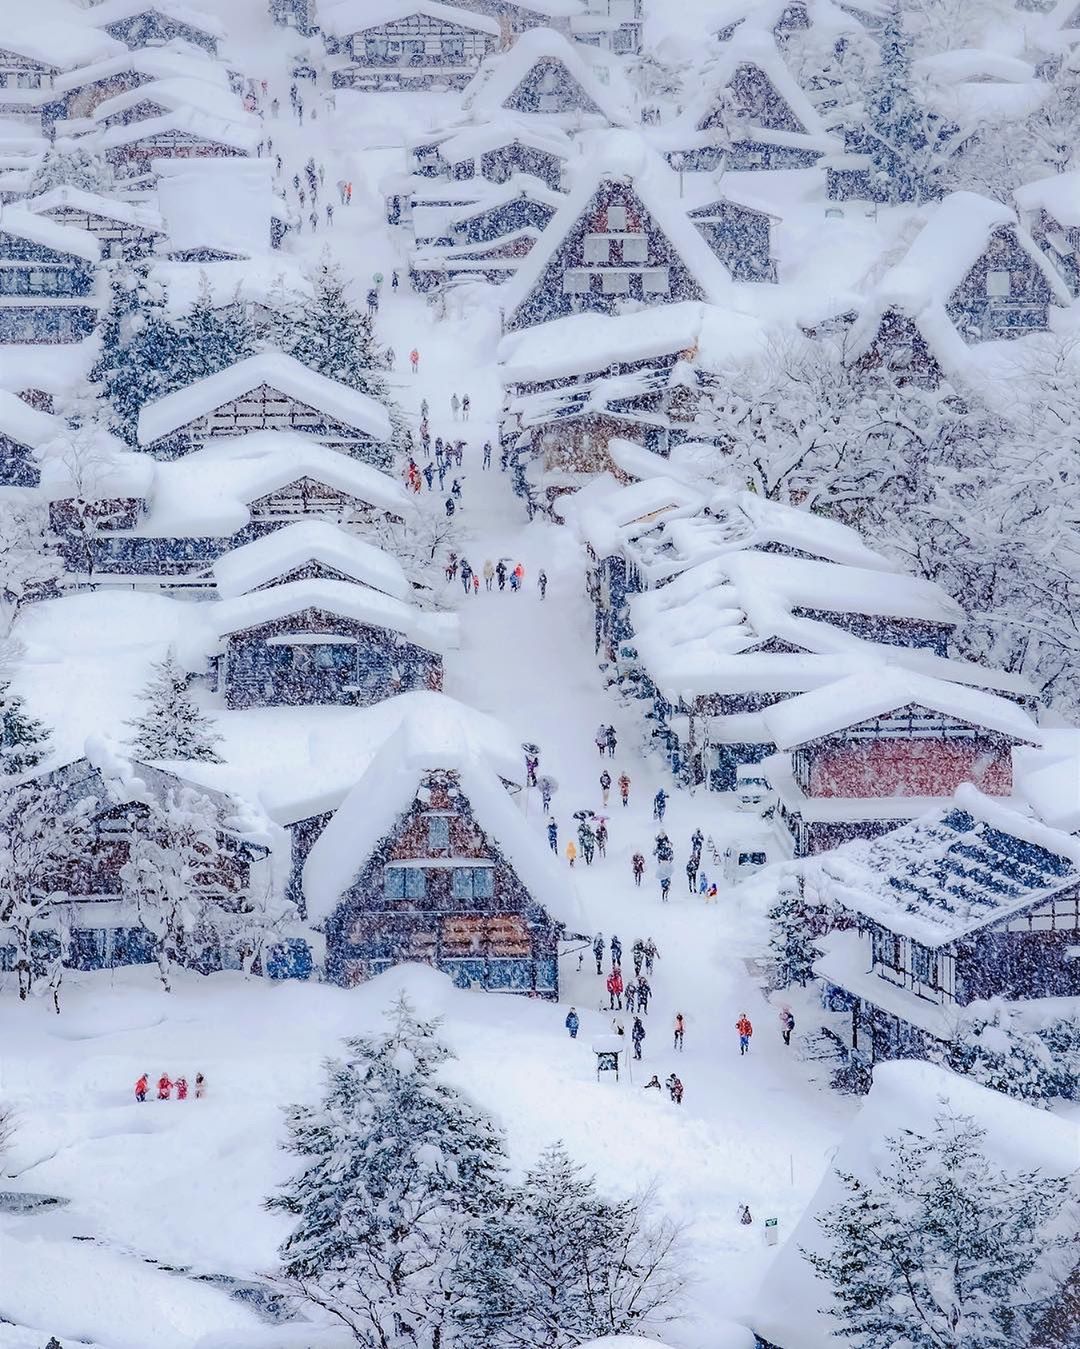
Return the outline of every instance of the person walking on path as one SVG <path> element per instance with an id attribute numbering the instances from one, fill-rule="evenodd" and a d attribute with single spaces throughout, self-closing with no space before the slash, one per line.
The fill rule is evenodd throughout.
<path id="1" fill-rule="evenodd" d="M 637 991 L 636 986 L 632 980 L 630 983 L 626 984 L 624 991 L 627 1012 L 632 1014 L 635 1010 L 635 1003 Z"/>
<path id="2" fill-rule="evenodd" d="M 492 446 L 490 441 L 484 443 L 483 451 L 482 468 L 486 470 L 490 469 L 492 456 Z"/>
<path id="3" fill-rule="evenodd" d="M 671 864 L 665 862 L 658 866 L 657 873 L 660 885 L 660 893 L 661 901 L 665 903 L 668 902 L 671 883 Z"/>
<path id="4" fill-rule="evenodd" d="M 672 1102 L 681 1105 L 683 1098 L 684 1090 L 683 1083 L 673 1072 L 665 1082 L 669 1091 L 669 1095 Z"/>
<path id="5" fill-rule="evenodd" d="M 495 572 L 499 591 L 502 592 L 505 588 L 507 573 L 507 569 L 504 562 L 500 559 L 495 568 Z"/>
<path id="6" fill-rule="evenodd" d="M 428 490 L 432 489 L 434 477 L 434 469 L 432 463 L 427 463 L 423 471 L 423 476 L 427 486 Z"/>
<path id="7" fill-rule="evenodd" d="M 751 1225 L 753 1221 L 748 1205 L 743 1204 L 739 1206 L 739 1221 L 741 1225 Z"/>
<path id="8" fill-rule="evenodd" d="M 523 584 L 525 572 L 523 565 L 519 560 L 514 569 L 512 575 L 512 589 L 519 591 L 523 588 Z"/>
<path id="9" fill-rule="evenodd" d="M 609 1010 L 622 1010 L 622 1003 L 623 981 L 617 964 L 608 976 L 606 983 L 606 988 L 609 994 Z"/>
<path id="10" fill-rule="evenodd" d="M 599 779 L 602 795 L 602 804 L 606 808 L 608 804 L 608 800 L 612 782 L 610 773 L 606 769 L 602 771 Z"/>
<path id="11" fill-rule="evenodd" d="M 622 805 L 625 808 L 628 804 L 631 783 L 631 779 L 625 771 L 619 776 L 618 783 Z"/>
<path id="12" fill-rule="evenodd" d="M 617 746 L 617 734 L 613 725 L 608 725 L 606 729 L 605 742 L 605 746 L 609 757 L 614 757 Z"/>
<path id="13" fill-rule="evenodd" d="M 691 895 L 695 893 L 698 868 L 698 860 L 692 854 L 686 865 L 686 871 L 688 882 L 688 890 Z"/>
<path id="14" fill-rule="evenodd" d="M 602 975 L 602 964 L 605 947 L 604 936 L 599 932 L 594 939 L 593 944 L 593 952 L 596 964 L 596 975 Z"/>
<path id="15" fill-rule="evenodd" d="M 684 1033 L 685 1029 L 684 1018 L 681 1013 L 677 1013 L 675 1018 L 674 1027 L 674 1051 L 683 1052 Z"/>
<path id="16" fill-rule="evenodd" d="M 466 559 L 462 559 L 460 566 L 460 574 L 464 592 L 468 595 L 471 584 L 472 570 L 470 565 Z"/>
<path id="17" fill-rule="evenodd" d="M 602 858 L 606 858 L 606 846 L 608 839 L 608 834 L 606 824 L 601 819 L 596 828 L 595 833 L 596 845 L 599 856 Z"/>
<path id="18" fill-rule="evenodd" d="M 658 862 L 673 862 L 674 850 L 669 838 L 663 830 L 656 837 L 653 852 L 654 856 Z"/>
<path id="19" fill-rule="evenodd" d="M 621 966 L 621 962 L 623 951 L 622 943 L 617 935 L 613 935 L 610 942 L 611 957 L 613 966 Z"/>
<path id="20" fill-rule="evenodd" d="M 607 730 L 606 725 L 601 725 L 597 730 L 594 740 L 601 758 L 603 758 L 605 753 L 607 742 Z"/>
<path id="21" fill-rule="evenodd" d="M 462 496 L 462 485 L 459 479 L 455 478 L 452 483 L 451 488 L 451 496 L 459 501 Z"/>
<path id="22" fill-rule="evenodd" d="M 752 1023 L 750 1021 L 745 1012 L 742 1012 L 736 1024 L 736 1028 L 739 1037 L 740 1051 L 740 1057 L 749 1052 L 750 1040 L 753 1033 Z"/>
<path id="23" fill-rule="evenodd" d="M 632 863 L 632 868 L 635 886 L 640 888 L 645 868 L 645 858 L 640 852 L 633 854 Z"/>
<path id="24" fill-rule="evenodd" d="M 663 821 L 665 811 L 668 797 L 662 786 L 657 792 L 654 798 L 653 809 L 653 818 L 660 822 Z"/>
<path id="25" fill-rule="evenodd" d="M 459 420 L 460 404 L 460 400 L 457 393 L 455 392 L 451 394 L 450 403 L 453 419 L 455 422 Z"/>
<path id="26" fill-rule="evenodd" d="M 409 358 L 413 375 L 418 374 L 419 358 L 419 351 L 414 347 L 410 352 Z"/>
<path id="27" fill-rule="evenodd" d="M 448 518 L 453 516 L 456 510 L 456 506 L 452 496 L 448 496 L 445 501 L 445 513 Z"/>
<path id="28" fill-rule="evenodd" d="M 784 1006 L 779 1015 L 782 1039 L 785 1046 L 790 1046 L 791 1040 L 791 1036 L 795 1027 L 795 1019 L 790 1007 Z"/>
<path id="29" fill-rule="evenodd" d="M 549 819 L 547 826 L 547 835 L 550 848 L 553 853 L 558 853 L 558 827 L 555 819 Z"/>
<path id="30" fill-rule="evenodd" d="M 575 1008 L 571 1007 L 565 1019 L 564 1025 L 567 1029 L 571 1040 L 576 1039 L 580 1023 Z"/>
<path id="31" fill-rule="evenodd" d="M 546 572 L 542 570 L 538 573 L 538 586 L 541 602 L 546 598 L 547 580 Z"/>
<path id="32" fill-rule="evenodd" d="M 167 1073 L 163 1073 L 160 1077 L 157 1086 L 157 1100 L 169 1100 L 171 1096 L 172 1083 Z"/>
<path id="33" fill-rule="evenodd" d="M 635 1017 L 631 1033 L 631 1037 L 634 1048 L 634 1058 L 641 1061 L 642 1055 L 642 1047 L 643 1041 L 646 1036 L 646 1031 L 639 1017 Z"/>
<path id="34" fill-rule="evenodd" d="M 136 1082 L 134 1090 L 137 1102 L 145 1102 L 148 1088 L 148 1073 L 143 1073 Z"/>
<path id="35" fill-rule="evenodd" d="M 645 978 L 639 978 L 637 982 L 637 995 L 638 1009 L 641 1014 L 648 1014 L 648 1004 L 651 997 L 651 986 Z"/>
<path id="36" fill-rule="evenodd" d="M 205 1096 L 206 1088 L 204 1075 L 198 1071 L 195 1078 L 195 1099 L 201 1099 Z"/>
<path id="37" fill-rule="evenodd" d="M 566 856 L 570 867 L 573 868 L 577 857 L 577 848 L 572 839 L 567 842 L 566 849 Z"/>
<path id="38" fill-rule="evenodd" d="M 632 946 L 632 955 L 634 967 L 635 977 L 640 976 L 644 958 L 645 946 L 644 941 L 640 938 L 636 938 Z"/>
<path id="39" fill-rule="evenodd" d="M 550 811 L 553 790 L 555 785 L 553 781 L 550 777 L 545 776 L 538 779 L 538 784 L 541 792 L 542 802 L 542 808 L 545 813 Z"/>
<path id="40" fill-rule="evenodd" d="M 480 578 L 479 573 L 473 573 L 472 582 L 473 593 L 475 597 L 479 594 L 480 584 Z"/>
<path id="41" fill-rule="evenodd" d="M 188 1086 L 186 1078 L 182 1076 L 177 1079 L 175 1084 L 177 1092 L 177 1100 L 186 1100 L 188 1093 Z"/>
<path id="42" fill-rule="evenodd" d="M 469 420 L 470 406 L 471 406 L 468 394 L 465 394 L 462 398 L 461 402 L 462 420 L 466 422 Z"/>
<path id="43" fill-rule="evenodd" d="M 484 561 L 483 570 L 483 574 L 486 591 L 491 591 L 495 573 L 494 565 L 490 559 Z"/>
<path id="44" fill-rule="evenodd" d="M 650 937 L 645 944 L 645 969 L 648 976 L 653 975 L 654 961 L 659 958 L 659 953 L 654 940 Z"/>
<path id="45" fill-rule="evenodd" d="M 578 830 L 579 849 L 585 860 L 587 866 L 591 866 L 595 847 L 595 835 L 588 823 L 582 820 Z"/>

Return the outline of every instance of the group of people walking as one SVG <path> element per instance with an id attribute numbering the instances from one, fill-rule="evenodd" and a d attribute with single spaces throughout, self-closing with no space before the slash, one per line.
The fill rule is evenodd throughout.
<path id="1" fill-rule="evenodd" d="M 482 580 L 485 591 L 491 592 L 496 584 L 501 593 L 509 583 L 511 592 L 518 593 L 524 589 L 525 569 L 522 563 L 518 561 L 511 569 L 506 558 L 495 563 L 487 559 L 480 570 L 475 570 L 465 558 L 458 558 L 456 553 L 450 552 L 445 568 L 446 581 L 451 581 L 459 577 L 465 594 L 479 594 Z M 542 569 L 538 574 L 538 587 L 542 600 L 546 594 L 547 582 L 546 575 Z"/>
<path id="2" fill-rule="evenodd" d="M 177 1100 L 186 1100 L 189 1094 L 189 1085 L 187 1079 L 182 1075 L 172 1080 L 166 1072 L 161 1074 L 157 1082 L 156 1095 L 157 1100 L 171 1100 L 174 1088 Z M 137 1102 L 145 1102 L 150 1091 L 149 1074 L 143 1073 L 136 1081 L 134 1091 Z M 200 1072 L 195 1075 L 193 1096 L 199 1100 L 206 1095 L 206 1087 L 204 1075 Z"/>

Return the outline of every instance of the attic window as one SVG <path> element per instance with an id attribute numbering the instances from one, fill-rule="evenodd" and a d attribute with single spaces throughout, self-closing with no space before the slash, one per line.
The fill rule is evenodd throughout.
<path id="1" fill-rule="evenodd" d="M 627 230 L 627 208 L 623 205 L 608 205 L 607 210 L 607 229 L 614 232 L 621 232 Z"/>
<path id="2" fill-rule="evenodd" d="M 987 295 L 991 297 L 1007 297 L 1011 291 L 1011 279 L 1010 272 L 1006 270 L 992 270 L 987 272 L 986 281 L 986 287 Z"/>

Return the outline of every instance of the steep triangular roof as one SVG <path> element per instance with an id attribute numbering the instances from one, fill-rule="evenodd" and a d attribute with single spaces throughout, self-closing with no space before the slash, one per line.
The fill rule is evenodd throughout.
<path id="1" fill-rule="evenodd" d="M 578 183 L 551 221 L 513 279 L 504 287 L 507 330 L 528 325 L 522 320 L 531 294 L 547 285 L 546 274 L 558 256 L 566 240 L 604 195 L 606 182 L 617 179 L 629 185 L 639 216 L 662 234 L 687 271 L 697 294 L 672 294 L 672 302 L 701 299 L 720 304 L 728 294 L 729 279 L 724 268 L 680 206 L 676 176 L 658 156 L 631 134 L 614 132 L 604 138 L 598 151 L 580 167 Z"/>
<path id="2" fill-rule="evenodd" d="M 403 601 L 411 599 L 411 587 L 397 558 L 328 520 L 314 519 L 286 525 L 225 554 L 214 563 L 212 569 L 219 595 L 224 599 L 248 593 L 309 563 L 318 563 L 355 581 Z"/>
<path id="3" fill-rule="evenodd" d="M 494 842 L 536 902 L 574 931 L 586 931 L 576 890 L 504 787 L 499 775 L 477 748 L 475 739 L 446 706 L 416 709 L 387 740 L 313 846 L 304 868 L 303 881 L 309 916 L 316 925 L 326 920 L 368 863 L 375 848 L 412 806 L 426 774 L 441 770 L 456 773 L 458 787 L 478 827 Z"/>
<path id="4" fill-rule="evenodd" d="M 794 123 L 788 130 L 794 133 L 821 137 L 826 133 L 820 117 L 807 95 L 792 74 L 772 37 L 766 33 L 748 30 L 739 34 L 731 43 L 725 44 L 718 58 L 707 67 L 704 73 L 704 87 L 701 97 L 694 102 L 690 111 L 695 128 L 700 131 L 708 129 L 708 122 L 720 96 L 729 86 L 741 66 L 754 67 L 767 81 Z"/>
<path id="5" fill-rule="evenodd" d="M 602 83 L 584 57 L 582 48 L 551 29 L 535 28 L 521 34 L 508 50 L 488 57 L 461 96 L 463 105 L 477 118 L 491 118 L 507 112 L 518 116 L 541 115 L 548 119 L 573 118 L 579 113 L 597 124 L 626 125 L 629 120 L 629 97 L 618 72 L 609 70 L 609 84 Z M 540 113 L 527 105 L 524 95 L 537 68 L 555 68 L 575 99 L 565 114 Z M 589 50 L 590 59 L 602 61 L 602 56 Z"/>

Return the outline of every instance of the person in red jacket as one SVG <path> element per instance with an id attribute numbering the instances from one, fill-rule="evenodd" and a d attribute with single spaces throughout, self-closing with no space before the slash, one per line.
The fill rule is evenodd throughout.
<path id="1" fill-rule="evenodd" d="M 188 1093 L 188 1085 L 185 1077 L 181 1076 L 176 1080 L 175 1084 L 177 1092 L 177 1100 L 186 1100 Z"/>
<path id="2" fill-rule="evenodd" d="M 615 965 L 605 984 L 610 998 L 609 1010 L 622 1010 L 623 981 L 619 967 Z"/>
<path id="3" fill-rule="evenodd" d="M 145 1101 L 148 1088 L 148 1073 L 143 1073 L 137 1081 L 134 1088 L 136 1100 L 140 1103 Z"/>
<path id="4" fill-rule="evenodd" d="M 169 1100 L 171 1097 L 171 1092 L 172 1084 L 167 1073 L 163 1073 L 159 1079 L 157 1100 Z"/>
<path id="5" fill-rule="evenodd" d="M 745 1055 L 749 1049 L 749 1044 L 753 1031 L 752 1024 L 744 1011 L 735 1025 L 739 1036 L 740 1050 L 740 1055 Z"/>

